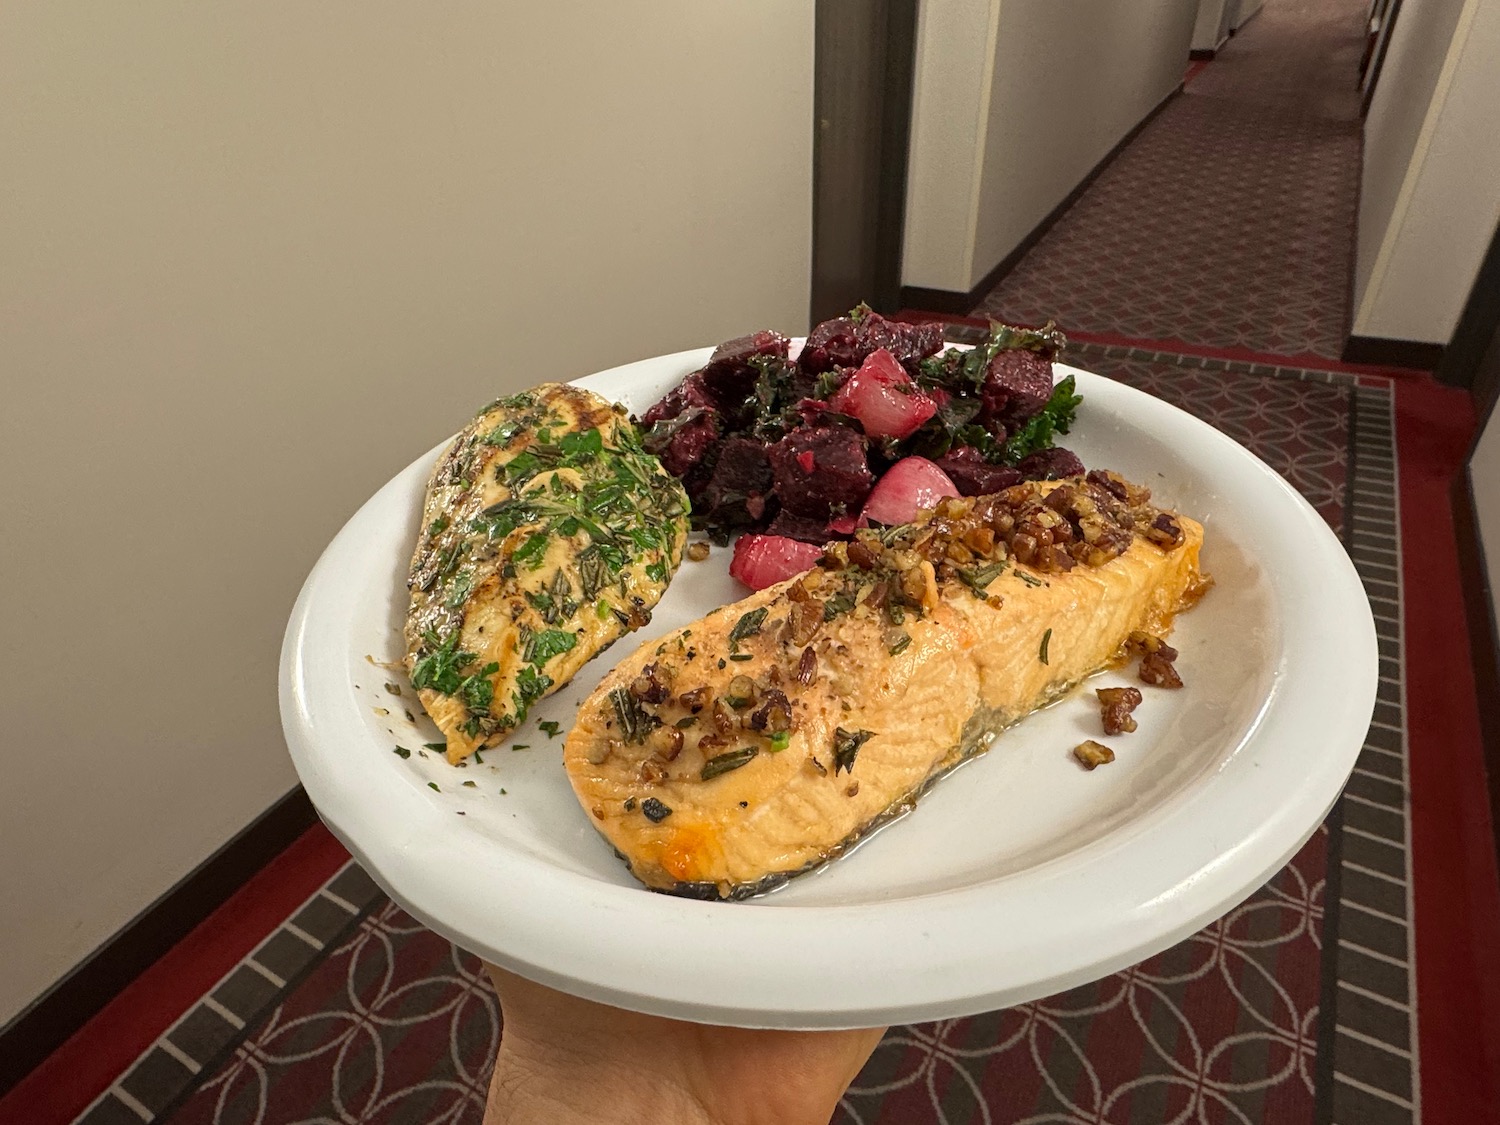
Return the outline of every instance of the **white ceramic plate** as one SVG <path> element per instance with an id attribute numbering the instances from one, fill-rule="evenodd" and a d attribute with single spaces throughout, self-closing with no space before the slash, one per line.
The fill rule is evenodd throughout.
<path id="1" fill-rule="evenodd" d="M 402 676 L 371 664 L 400 658 L 406 571 L 434 449 L 382 488 L 335 537 L 302 588 L 283 645 L 280 686 L 284 730 L 301 780 L 326 822 L 391 896 L 424 923 L 480 956 L 559 989 L 633 1009 L 704 1022 L 767 1027 L 832 1028 L 939 1019 L 1009 1006 L 1098 978 L 1164 949 L 1237 905 L 1284 864 L 1319 825 L 1349 775 L 1372 713 L 1377 673 L 1376 635 L 1361 585 L 1339 542 L 1307 503 L 1262 462 L 1213 428 L 1142 392 L 1075 370 L 1084 405 L 1069 443 L 1088 465 L 1115 468 L 1207 526 L 1204 560 L 1218 585 L 1174 632 L 1185 690 L 1146 690 L 1137 733 L 1112 739 L 1118 760 L 1091 773 L 1075 765 L 1070 747 L 1100 732 L 1091 690 L 1075 695 L 1001 736 L 991 751 L 940 783 L 915 811 L 831 865 L 771 894 L 742 903 L 705 903 L 652 894 L 636 884 L 578 807 L 561 767 L 561 738 L 549 740 L 537 721 L 570 723 L 578 705 L 617 657 L 743 595 L 727 574 L 728 550 L 683 566 L 649 626 L 585 668 L 568 689 L 545 701 L 511 742 L 460 770 L 433 753 L 401 759 L 392 750 L 439 740 Z M 639 413 L 707 357 L 707 348 L 630 364 L 581 381 Z M 1090 685 L 1130 681 L 1108 674 Z"/>

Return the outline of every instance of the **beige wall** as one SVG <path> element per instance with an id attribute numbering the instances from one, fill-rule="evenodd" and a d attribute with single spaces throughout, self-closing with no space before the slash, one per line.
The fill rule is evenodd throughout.
<path id="1" fill-rule="evenodd" d="M 902 284 L 956 291 L 968 290 L 1010 253 L 1116 143 L 1182 81 L 1196 8 L 1195 0 L 948 0 L 921 5 Z"/>
<path id="2" fill-rule="evenodd" d="M 281 630 L 303 576 L 335 529 L 374 488 L 497 392 L 764 327 L 804 329 L 809 283 L 812 15 L 804 0 L 514 4 L 462 3 L 192 4 L 152 0 L 125 5 L 19 3 L 0 7 L 0 504 L 4 780 L 0 798 L 0 1022 L 11 1016 L 294 784 L 276 714 L 275 669 Z"/>
<path id="3" fill-rule="evenodd" d="M 1500 213 L 1500 137 L 1494 125 L 1500 118 L 1500 82 L 1496 82 L 1496 60 L 1500 58 L 1500 5 L 1482 0 L 1405 0 L 1392 33 L 1388 56 L 1373 97 L 1365 129 L 1365 159 L 1359 221 L 1353 332 L 1357 335 L 1445 344 L 1451 337 Z"/>
<path id="4" fill-rule="evenodd" d="M 1229 36 L 1233 14 L 1233 0 L 1199 0 L 1191 42 L 1191 49 L 1216 51 Z"/>

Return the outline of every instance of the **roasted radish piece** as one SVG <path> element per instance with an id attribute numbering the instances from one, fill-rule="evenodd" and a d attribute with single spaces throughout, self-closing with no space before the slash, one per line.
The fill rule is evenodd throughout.
<path id="1" fill-rule="evenodd" d="M 834 411 L 854 417 L 860 422 L 866 434 L 875 438 L 906 438 L 936 413 L 938 404 L 917 386 L 892 354 L 883 348 L 874 351 L 832 397 L 829 404 Z"/>
<path id="2" fill-rule="evenodd" d="M 933 508 L 942 498 L 960 496 L 960 491 L 951 479 L 934 463 L 922 457 L 910 456 L 896 462 L 877 483 L 867 499 L 862 512 L 864 520 L 887 525 L 904 524 L 914 519 L 920 510 Z"/>
<path id="3" fill-rule="evenodd" d="M 729 569 L 730 574 L 753 590 L 761 590 L 809 569 L 823 556 L 823 547 L 780 536 L 748 534 L 738 539 Z"/>

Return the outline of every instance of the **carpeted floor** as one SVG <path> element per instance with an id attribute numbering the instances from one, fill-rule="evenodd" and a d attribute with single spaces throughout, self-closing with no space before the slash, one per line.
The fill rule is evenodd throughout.
<path id="1" fill-rule="evenodd" d="M 1360 160 L 1360 118 L 1356 77 L 1363 44 L 1365 0 L 1272 0 L 1121 154 L 1006 278 L 979 302 L 974 314 L 1034 325 L 1052 318 L 1072 330 L 1249 350 L 1286 356 L 1338 357 L 1345 339 Z"/>

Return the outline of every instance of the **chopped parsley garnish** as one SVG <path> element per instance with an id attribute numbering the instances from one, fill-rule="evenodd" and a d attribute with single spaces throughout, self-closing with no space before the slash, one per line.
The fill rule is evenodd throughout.
<path id="1" fill-rule="evenodd" d="M 1016 575 L 1029 586 L 1034 587 L 1039 587 L 1047 584 L 1043 581 L 1023 571 L 1017 570 Z"/>
<path id="2" fill-rule="evenodd" d="M 463 679 L 458 693 L 471 712 L 487 712 L 494 697 L 494 682 L 488 678 L 499 672 L 499 663 L 491 662 L 483 666 L 478 672 Z"/>
<path id="3" fill-rule="evenodd" d="M 396 745 L 393 752 L 399 757 L 403 759 L 409 759 L 411 755 L 411 751 L 404 746 Z"/>
<path id="4" fill-rule="evenodd" d="M 467 780 L 462 783 L 463 787 L 473 788 L 477 788 L 477 783 L 471 780 Z"/>
<path id="5" fill-rule="evenodd" d="M 900 635 L 888 649 L 889 654 L 893 656 L 898 655 L 911 645 L 911 636 L 903 631 Z"/>
<path id="6" fill-rule="evenodd" d="M 571 632 L 560 630 L 544 630 L 536 633 L 528 630 L 523 633 L 522 658 L 526 663 L 539 667 L 543 666 L 555 657 L 571 650 L 576 646 L 577 636 Z"/>
<path id="7" fill-rule="evenodd" d="M 769 737 L 770 747 L 772 752 L 781 752 L 788 748 L 790 740 L 790 731 L 781 731 L 773 733 Z"/>
<path id="8" fill-rule="evenodd" d="M 516 709 L 516 724 L 523 720 L 531 703 L 542 696 L 554 683 L 551 677 L 538 673 L 531 667 L 523 666 L 517 674 L 517 690 L 513 697 Z"/>
<path id="9" fill-rule="evenodd" d="M 439 643 L 434 633 L 429 632 L 423 637 L 432 650 L 414 664 L 411 678 L 413 686 L 419 689 L 431 689 L 450 695 L 457 693 L 464 680 L 460 670 L 477 660 L 477 654 L 458 650 L 459 631 L 455 630 L 446 641 Z"/>
<path id="10" fill-rule="evenodd" d="M 530 744 L 521 744 L 517 743 L 511 745 L 510 749 L 514 752 L 517 751 L 522 751 L 530 749 Z"/>
<path id="11" fill-rule="evenodd" d="M 1053 630 L 1049 627 L 1044 633 L 1041 642 L 1039 656 L 1040 663 L 1044 665 L 1049 665 L 1049 646 Z"/>
<path id="12" fill-rule="evenodd" d="M 539 569 L 544 562 L 550 539 L 548 532 L 539 531 L 531 535 L 520 548 L 516 550 L 512 556 L 512 561 L 531 570 Z"/>
<path id="13" fill-rule="evenodd" d="M 446 743 L 435 742 L 433 743 L 425 743 L 423 744 L 425 748 L 440 753 L 446 753 Z"/>
<path id="14" fill-rule="evenodd" d="M 439 786 L 433 782 L 428 782 L 427 785 L 432 790 L 440 792 Z"/>
<path id="15" fill-rule="evenodd" d="M 561 726 L 560 722 L 549 720 L 538 721 L 538 727 L 551 738 L 557 737 L 561 731 Z"/>

